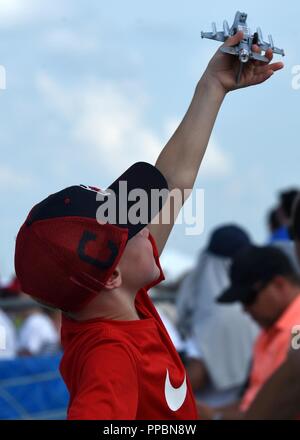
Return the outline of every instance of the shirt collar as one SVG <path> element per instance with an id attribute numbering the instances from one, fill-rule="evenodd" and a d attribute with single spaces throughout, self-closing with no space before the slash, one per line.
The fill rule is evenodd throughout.
<path id="1" fill-rule="evenodd" d="M 295 325 L 300 323 L 300 293 L 290 304 L 285 310 L 280 317 L 273 326 L 281 330 L 290 329 Z"/>

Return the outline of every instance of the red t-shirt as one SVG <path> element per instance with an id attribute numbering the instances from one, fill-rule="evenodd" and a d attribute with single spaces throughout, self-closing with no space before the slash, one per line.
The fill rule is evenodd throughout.
<path id="1" fill-rule="evenodd" d="M 65 350 L 60 369 L 70 393 L 70 399 L 68 411 L 68 419 L 148 419 L 185 420 L 197 418 L 197 412 L 191 387 L 182 362 L 146 290 L 141 288 L 136 297 L 136 308 L 142 320 L 122 321 L 99 319 L 80 322 L 63 317 L 62 325 L 62 343 Z"/>

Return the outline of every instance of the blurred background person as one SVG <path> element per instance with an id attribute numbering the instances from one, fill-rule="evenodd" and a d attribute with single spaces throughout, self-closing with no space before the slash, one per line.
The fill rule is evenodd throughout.
<path id="1" fill-rule="evenodd" d="M 282 250 L 290 259 L 296 271 L 300 273 L 300 265 L 296 253 L 295 245 L 290 236 L 290 230 L 292 222 L 292 211 L 293 205 L 299 193 L 299 189 L 294 188 L 282 191 L 279 193 L 279 204 L 276 208 L 272 209 L 268 215 L 268 228 L 270 237 L 268 242 Z"/>
<path id="2" fill-rule="evenodd" d="M 287 235 L 286 239 L 290 239 L 289 234 L 289 232 L 288 232 L 292 222 L 292 211 L 294 203 L 299 193 L 299 188 L 289 188 L 289 189 L 282 191 L 279 195 L 279 209 L 278 211 L 280 222 L 282 225 L 282 229 L 286 228 L 285 229 Z"/>
<path id="3" fill-rule="evenodd" d="M 5 312 L 1 307 L 0 310 L 0 360 L 7 360 L 15 358 L 17 354 L 17 338 L 16 331 L 14 323 L 9 314 Z M 0 300 L 5 297 L 11 295 L 11 293 L 16 294 L 18 293 L 18 289 L 19 287 L 17 282 L 14 276 L 7 286 L 2 284 L 0 286 Z"/>
<path id="4" fill-rule="evenodd" d="M 6 360 L 15 358 L 17 353 L 16 331 L 13 323 L 9 316 L 0 308 L 0 360 Z"/>
<path id="5" fill-rule="evenodd" d="M 295 188 L 289 188 L 280 192 L 278 198 L 278 205 L 270 210 L 267 217 L 267 221 L 269 236 L 269 243 L 273 244 L 274 243 L 280 241 L 290 241 L 289 229 L 292 221 L 292 211 L 293 205 L 299 193 L 299 189 Z"/>
<path id="6" fill-rule="evenodd" d="M 9 299 L 13 297 L 17 297 L 21 292 L 21 289 L 20 284 L 16 276 L 17 275 L 13 275 L 8 283 L 5 284 L 0 286 L 0 298 L 7 298 Z"/>
<path id="7" fill-rule="evenodd" d="M 234 225 L 226 225 L 215 230 L 212 234 L 207 247 L 200 255 L 196 266 L 184 279 L 179 289 L 177 301 L 178 327 L 185 340 L 185 347 L 186 365 L 193 389 L 197 397 L 209 404 L 214 405 L 228 404 L 236 401 L 247 379 L 252 355 L 253 344 L 258 332 L 258 328 L 251 318 L 244 313 L 240 304 L 233 304 L 229 306 L 217 304 L 216 299 L 229 284 L 229 266 L 232 259 L 237 252 L 250 246 L 250 239 L 247 233 L 239 227 Z"/>
<path id="8" fill-rule="evenodd" d="M 34 304 L 22 312 L 23 321 L 20 327 L 18 337 L 18 355 L 36 355 L 57 352 L 60 348 L 60 311 L 42 308 L 38 304 Z"/>
<path id="9" fill-rule="evenodd" d="M 279 212 L 279 207 L 275 207 L 270 210 L 267 216 L 267 225 L 269 237 L 269 240 L 268 240 L 270 244 L 279 240 L 289 240 L 289 237 L 287 229 L 281 219 L 281 216 Z"/>
<path id="10" fill-rule="evenodd" d="M 186 356 L 185 348 L 185 344 L 176 326 L 173 321 L 166 312 L 164 307 L 157 305 L 157 310 L 160 316 L 175 347 L 183 362 L 185 362 L 185 354 Z"/>
<path id="11" fill-rule="evenodd" d="M 239 301 L 252 318 L 260 325 L 261 330 L 254 347 L 253 361 L 247 387 L 236 410 L 231 407 L 209 409 L 204 405 L 198 409 L 207 418 L 215 418 L 232 419 L 239 418 L 240 414 L 247 411 L 259 391 L 272 375 L 286 360 L 291 344 L 292 328 L 300 323 L 300 279 L 298 274 L 294 269 L 289 258 L 280 249 L 270 246 L 261 247 L 253 246 L 239 253 L 234 260 L 230 272 L 231 286 L 218 298 L 218 302 L 228 304 Z"/>

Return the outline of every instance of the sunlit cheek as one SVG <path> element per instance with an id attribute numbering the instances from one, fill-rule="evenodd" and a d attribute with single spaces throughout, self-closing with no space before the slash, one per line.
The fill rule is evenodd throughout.
<path id="1" fill-rule="evenodd" d="M 143 274 L 147 276 L 147 275 L 151 277 L 156 275 L 157 271 L 159 271 L 152 251 L 150 253 L 148 248 L 144 253 L 138 260 L 136 264 L 140 269 L 140 270 Z"/>
<path id="2" fill-rule="evenodd" d="M 153 253 L 153 249 L 148 240 L 140 239 L 139 237 L 135 237 L 131 239 L 126 248 L 123 257 L 123 267 L 125 267 L 128 279 L 133 280 L 133 278 L 136 282 L 145 283 L 146 284 L 158 278 L 160 274 L 160 271 L 156 263 Z"/>

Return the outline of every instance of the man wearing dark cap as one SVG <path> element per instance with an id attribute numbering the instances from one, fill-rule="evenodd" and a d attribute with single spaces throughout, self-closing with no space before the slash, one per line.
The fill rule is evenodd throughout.
<path id="1" fill-rule="evenodd" d="M 243 418 L 247 420 L 266 419 L 292 419 L 299 418 L 300 410 L 300 383 L 299 379 L 300 363 L 300 349 L 299 344 L 294 344 L 291 348 L 285 361 L 274 373 L 261 389 L 245 414 Z M 294 202 L 292 210 L 292 222 L 290 230 L 291 238 L 294 239 L 299 261 L 300 263 L 300 196 L 298 195 Z M 297 338 L 299 341 L 299 332 Z"/>
<path id="2" fill-rule="evenodd" d="M 233 261 L 230 271 L 231 284 L 218 299 L 219 303 L 232 303 L 238 301 L 242 304 L 246 312 L 261 326 L 262 330 L 255 343 L 252 365 L 248 385 L 239 404 L 239 412 L 246 412 L 261 388 L 271 376 L 283 363 L 286 359 L 291 346 L 291 341 L 293 329 L 300 324 L 300 279 L 288 257 L 280 249 L 270 246 L 259 247 L 251 246 L 238 254 Z M 233 418 L 238 417 L 238 410 L 235 415 L 230 409 L 213 409 L 207 418 Z"/>
<path id="3" fill-rule="evenodd" d="M 258 247 L 253 247 L 239 254 L 231 268 L 231 286 L 219 297 L 218 301 L 224 303 L 239 301 L 243 304 L 244 308 L 261 327 L 262 331 L 257 340 L 255 347 L 249 385 L 242 399 L 240 409 L 245 412 L 262 385 L 284 361 L 290 347 L 292 332 L 293 328 L 300 323 L 300 279 L 286 255 L 281 251 L 270 246 Z"/>

